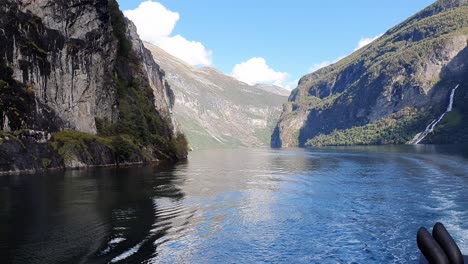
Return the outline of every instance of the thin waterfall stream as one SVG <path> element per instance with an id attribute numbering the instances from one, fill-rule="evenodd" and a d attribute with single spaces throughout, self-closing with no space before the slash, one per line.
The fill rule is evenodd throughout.
<path id="1" fill-rule="evenodd" d="M 449 104 L 446 110 L 439 118 L 434 120 L 426 127 L 425 131 L 419 133 L 408 143 L 411 144 L 416 145 L 418 144 L 428 135 L 433 132 L 435 127 L 440 123 L 447 113 L 451 112 L 453 109 L 453 104 L 455 93 L 459 86 L 459 84 L 454 88 L 452 90 L 450 96 Z"/>

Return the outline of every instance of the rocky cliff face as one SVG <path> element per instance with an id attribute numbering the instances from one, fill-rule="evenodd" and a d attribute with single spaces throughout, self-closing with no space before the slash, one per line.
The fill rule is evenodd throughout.
<path id="1" fill-rule="evenodd" d="M 451 90 L 468 75 L 466 52 L 468 35 L 468 2 L 463 0 L 440 0 L 399 25 L 391 29 L 376 41 L 334 64 L 303 77 L 289 98 L 289 102 L 285 105 L 279 122 L 272 136 L 271 145 L 275 147 L 303 146 L 336 145 L 405 143 L 424 128 L 436 116 L 445 111 Z M 461 88 L 458 95 L 465 91 Z"/>
<path id="2" fill-rule="evenodd" d="M 284 94 L 289 92 L 279 87 L 261 86 L 250 86 L 209 67 L 195 68 L 175 58 L 156 46 L 146 43 L 146 47 L 153 53 L 154 58 L 167 74 L 167 79 L 170 85 L 174 90 L 176 100 L 174 108 L 175 115 L 183 130 L 187 135 L 190 145 L 194 148 L 219 147 L 254 146 L 264 146 L 269 144 L 269 137 L 280 114 L 281 106 L 288 99 Z"/>
<path id="3" fill-rule="evenodd" d="M 128 25 L 127 32 L 127 36 L 131 42 L 133 49 L 137 55 L 143 66 L 152 89 L 155 100 L 154 101 L 154 105 L 158 112 L 163 116 L 165 120 L 172 124 L 172 128 L 177 132 L 178 125 L 176 121 L 173 117 L 173 109 L 175 101 L 175 96 L 165 77 L 165 73 L 155 61 L 150 51 L 146 49 L 143 43 L 138 36 L 136 26 L 131 21 L 127 20 Z"/>
<path id="4" fill-rule="evenodd" d="M 171 108 L 174 100 L 173 93 L 164 78 L 164 73 L 151 58 L 151 54 L 145 49 L 136 32 L 135 26 L 124 18 L 115 0 L 93 0 L 89 1 L 71 0 L 47 1 L 25 0 L 0 0 L 0 124 L 4 134 L 0 148 L 3 152 L 1 156 L 8 156 L 9 148 L 1 148 L 13 138 L 20 143 L 25 131 L 33 131 L 41 133 L 59 133 L 56 137 L 50 136 L 47 142 L 35 142 L 39 144 L 49 144 L 59 141 L 61 131 L 68 130 L 83 132 L 111 141 L 118 137 L 123 137 L 134 149 L 133 157 L 140 157 L 138 161 L 165 158 L 175 159 L 176 155 L 169 149 L 175 149 L 175 135 Z M 115 163 L 127 161 L 125 157 L 116 153 L 116 149 L 109 143 L 104 153 L 114 153 L 106 159 L 95 157 L 88 151 L 90 157 L 83 159 L 79 154 L 71 156 L 84 165 L 105 165 L 111 161 Z M 14 161 L 3 161 L 3 170 L 16 169 Z M 54 145 L 56 151 L 68 143 L 63 141 Z M 27 143 L 32 145 L 35 141 L 28 137 Z M 58 153 L 63 159 L 64 153 Z M 65 166 L 67 158 L 61 164 Z M 157 144 L 165 146 L 158 148 Z"/>
<path id="5" fill-rule="evenodd" d="M 1 11 L 2 34 L 0 34 L 2 54 L 7 54 L 2 58 L 4 63 L 13 71 L 12 78 L 28 87 L 29 92 L 34 95 L 34 104 L 38 106 L 28 114 L 52 116 L 59 121 L 45 127 L 31 120 L 27 126 L 34 129 L 47 130 L 52 127 L 56 130 L 68 128 L 96 134 L 95 117 L 116 120 L 118 116 L 116 104 L 117 98 L 112 83 L 112 66 L 117 50 L 112 40 L 112 27 L 107 9 L 107 1 L 93 1 L 93 3 L 78 1 L 25 1 L 2 0 Z M 4 122 L 2 126 L 7 128 L 10 124 Z M 41 105 L 46 106 L 48 113 L 44 113 L 45 109 Z"/>

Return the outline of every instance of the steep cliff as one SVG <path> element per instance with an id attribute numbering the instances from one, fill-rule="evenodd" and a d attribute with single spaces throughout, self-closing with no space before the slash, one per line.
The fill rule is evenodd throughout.
<path id="1" fill-rule="evenodd" d="M 171 109 L 174 100 L 173 94 L 164 78 L 164 73 L 153 60 L 136 33 L 134 25 L 125 19 L 114 0 L 92 0 L 88 1 L 72 0 L 47 1 L 25 0 L 0 0 L 0 124 L 3 130 L 0 148 L 0 171 L 33 170 L 52 167 L 77 167 L 93 165 L 107 165 L 125 162 L 140 162 L 161 159 L 174 160 L 185 157 L 185 151 L 176 145 L 183 146 L 183 135 L 175 135 Z M 35 149 L 47 150 L 33 153 Z M 30 162 L 20 163 L 22 159 Z"/>
<path id="2" fill-rule="evenodd" d="M 464 0 L 440 0 L 387 32 L 377 40 L 340 61 L 303 77 L 289 98 L 289 103 L 285 104 L 282 115 L 272 136 L 271 143 L 272 147 L 369 144 L 397 144 L 409 142 L 418 132 L 423 131 L 432 120 L 446 110 L 451 91 L 457 84 L 461 84 L 455 96 L 454 112 L 460 112 L 455 130 L 464 129 L 466 122 L 460 121 L 466 116 L 459 111 L 463 104 L 460 100 L 466 93 L 466 77 L 468 73 L 467 57 L 468 21 L 468 2 Z M 424 142 L 437 142 L 435 137 L 428 137 Z"/>
<path id="3" fill-rule="evenodd" d="M 186 134 L 190 145 L 194 148 L 221 147 L 254 146 L 264 146 L 269 144 L 269 138 L 280 115 L 281 105 L 287 101 L 285 94 L 290 94 L 287 90 L 273 86 L 252 86 L 248 85 L 209 67 L 199 68 L 192 67 L 172 56 L 155 46 L 145 42 L 146 47 L 152 52 L 154 58 L 167 74 L 167 79 L 170 85 L 174 90 L 176 100 L 174 108 L 174 113 L 177 120 Z"/>

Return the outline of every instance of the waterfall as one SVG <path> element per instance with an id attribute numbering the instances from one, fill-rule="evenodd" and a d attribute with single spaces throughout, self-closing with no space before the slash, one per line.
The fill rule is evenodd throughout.
<path id="1" fill-rule="evenodd" d="M 6 116 L 6 112 L 4 112 L 3 115 L 3 125 L 2 130 L 4 131 L 11 132 L 11 128 L 9 126 L 9 120 L 7 114 Z"/>
<path id="2" fill-rule="evenodd" d="M 454 88 L 452 90 L 450 96 L 449 104 L 446 110 L 439 118 L 434 120 L 426 127 L 425 131 L 419 133 L 408 143 L 411 144 L 418 144 L 429 134 L 433 132 L 435 127 L 440 123 L 447 113 L 451 112 L 453 108 L 453 102 L 455 93 L 459 86 L 459 84 Z"/>

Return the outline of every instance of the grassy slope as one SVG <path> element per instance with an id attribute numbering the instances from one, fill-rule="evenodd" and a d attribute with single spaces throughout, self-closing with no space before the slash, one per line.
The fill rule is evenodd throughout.
<path id="1" fill-rule="evenodd" d="M 324 94 L 322 85 L 336 79 L 338 75 L 354 67 L 358 71 L 362 68 L 361 76 L 367 75 L 376 78 L 383 74 L 391 75 L 393 70 L 403 65 L 417 65 L 422 57 L 430 50 L 442 46 L 455 36 L 468 34 L 468 4 L 454 9 L 444 9 L 445 1 L 439 1 L 406 21 L 390 30 L 380 38 L 370 45 L 354 53 L 335 64 L 303 77 L 297 90 L 293 91 L 294 106 L 304 109 L 314 109 L 319 110 L 330 109 L 339 105 L 351 105 L 355 100 L 356 91 L 363 88 L 352 84 L 348 87 L 342 87 L 331 95 Z M 397 119 L 392 116 L 374 123 L 355 126 L 344 130 L 326 131 L 308 139 L 307 146 L 329 145 L 404 143 L 412 135 L 425 125 L 424 121 L 432 117 L 423 114 L 413 115 Z M 424 80 L 410 80 L 408 75 L 407 79 L 401 80 L 402 85 L 409 82 L 419 81 L 423 84 Z M 428 86 L 434 85 L 440 80 L 436 78 Z M 397 120 L 404 120 L 404 124 L 400 124 Z M 405 124 L 411 119 L 413 124 Z M 355 84 L 360 81 L 356 80 Z"/>
<path id="2" fill-rule="evenodd" d="M 398 64 L 407 63 L 417 63 L 418 58 L 425 52 L 433 46 L 443 44 L 445 40 L 451 39 L 455 35 L 459 35 L 468 34 L 468 2 L 461 8 L 450 9 L 432 16 L 427 17 L 424 15 L 431 14 L 430 10 L 434 10 L 438 8 L 441 3 L 436 3 L 388 31 L 383 36 L 376 40 L 371 44 L 357 51 L 334 64 L 307 75 L 300 80 L 298 89 L 293 91 L 292 96 L 294 99 L 298 93 L 304 92 L 319 95 L 321 86 L 319 84 L 333 80 L 348 67 L 360 65 L 364 66 L 367 71 L 373 71 L 378 70 L 376 74 L 382 73 L 381 70 L 388 71 Z M 384 68 L 380 68 L 384 64 L 388 66 Z M 322 98 L 329 97 L 328 96 L 316 96 Z M 343 87 L 343 90 L 350 87 Z"/>
<path id="3" fill-rule="evenodd" d="M 412 109 L 408 108 L 400 113 L 391 116 L 377 121 L 364 126 L 357 126 L 350 129 L 342 130 L 336 130 L 327 135 L 320 134 L 312 139 L 307 141 L 306 146 L 311 146 L 315 147 L 322 146 L 340 146 L 363 145 L 397 144 L 403 144 L 409 141 L 413 138 L 414 134 L 412 131 L 416 131 L 425 120 L 424 118 Z"/>

